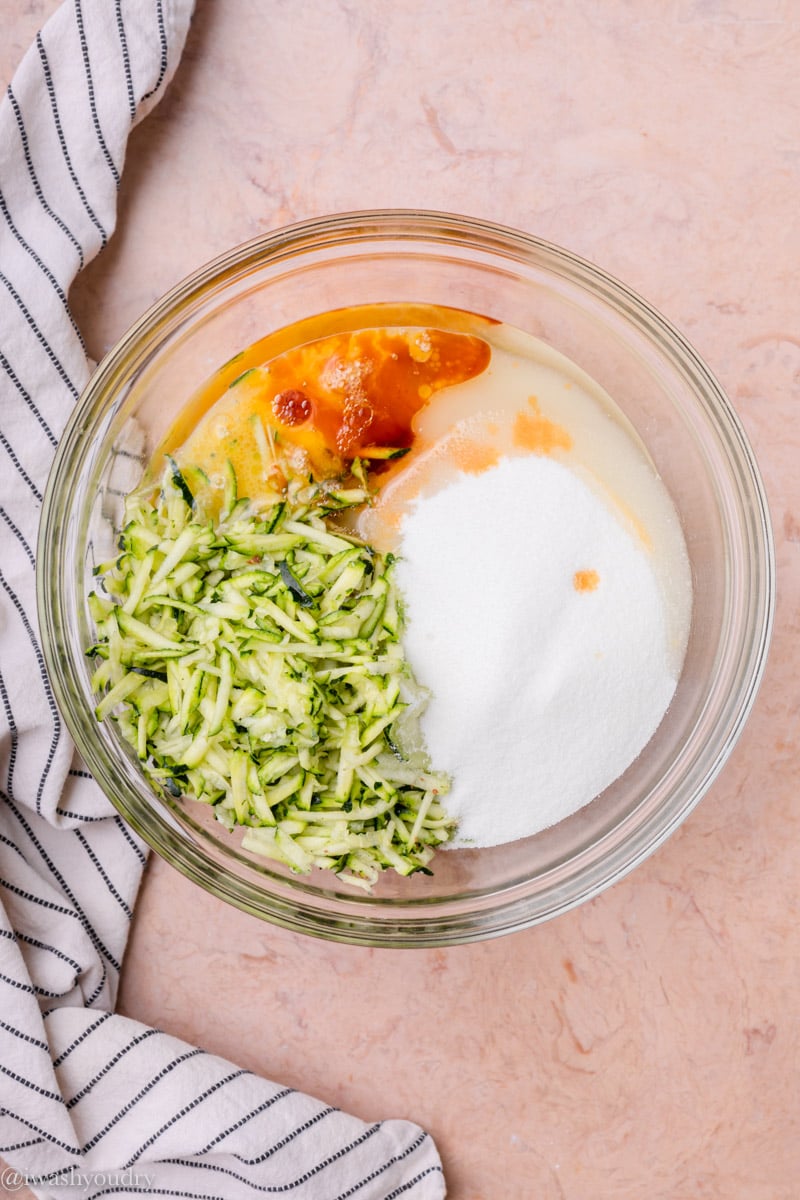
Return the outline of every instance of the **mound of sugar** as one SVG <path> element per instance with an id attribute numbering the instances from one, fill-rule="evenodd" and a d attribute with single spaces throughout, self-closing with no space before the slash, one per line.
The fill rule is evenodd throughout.
<path id="1" fill-rule="evenodd" d="M 490 846 L 529 836 L 565 818 L 593 799 L 627 768 L 654 734 L 677 686 L 669 667 L 664 607 L 647 551 L 597 494 L 567 467 L 543 456 L 508 457 L 478 476 L 464 476 L 414 506 L 404 519 L 397 578 L 406 602 L 406 649 L 417 677 L 433 694 L 423 719 L 423 731 L 434 767 L 450 772 L 453 781 L 446 807 L 460 821 L 455 845 Z"/>

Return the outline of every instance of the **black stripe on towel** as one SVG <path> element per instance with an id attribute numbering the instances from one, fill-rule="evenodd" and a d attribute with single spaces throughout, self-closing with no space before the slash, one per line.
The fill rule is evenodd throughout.
<path id="1" fill-rule="evenodd" d="M 37 34 L 36 40 L 51 106 L 54 123 L 64 159 L 71 179 L 86 212 L 92 222 L 101 235 L 101 250 L 107 244 L 108 236 L 104 228 L 94 212 L 76 175 L 62 129 L 55 91 L 46 52 L 41 38 L 41 34 Z"/>
<path id="2" fill-rule="evenodd" d="M 0 444 L 6 452 L 15 468 L 33 494 L 36 500 L 41 503 L 43 499 L 42 493 L 38 489 L 33 481 L 22 466 L 13 448 L 1 430 L 0 431 Z"/>
<path id="3" fill-rule="evenodd" d="M 197 1153 L 201 1156 L 205 1155 L 232 1133 L 237 1131 L 279 1101 L 295 1094 L 295 1090 L 291 1088 L 283 1088 L 244 1116 L 239 1118 L 232 1124 L 220 1132 Z"/>
<path id="4" fill-rule="evenodd" d="M 78 1092 L 66 1104 L 67 1109 L 71 1109 L 93 1089 L 95 1085 L 135 1047 L 152 1036 L 160 1032 L 156 1029 L 150 1028 L 135 1037 L 124 1047 L 117 1052 L 93 1078 Z"/>
<path id="5" fill-rule="evenodd" d="M 48 1054 L 49 1061 L 49 1045 L 41 1039 L 36 1038 L 8 1024 L 0 1018 L 0 1027 L 14 1036 L 42 1050 Z"/>
<path id="6" fill-rule="evenodd" d="M 40 647 L 23 606 L 0 571 L 0 585 L 11 600 L 21 620 L 32 646 L 39 670 L 41 680 L 53 722 L 53 734 L 48 754 L 40 780 L 36 798 L 36 812 L 41 814 L 41 801 L 44 788 L 61 734 L 61 720 L 53 696 Z"/>
<path id="7" fill-rule="evenodd" d="M 128 99 L 130 121 L 134 121 L 136 114 L 136 105 L 133 86 L 130 57 L 128 47 L 121 5 L 121 0 L 115 0 L 117 23 L 122 53 Z"/>
<path id="8" fill-rule="evenodd" d="M 13 1114 L 14 1119 L 24 1126 L 40 1136 L 40 1140 L 50 1145 L 54 1145 L 63 1150 L 75 1158 L 82 1159 L 82 1154 L 75 1146 L 71 1146 L 50 1133 L 43 1130 L 29 1120 L 17 1113 Z M 210 1200 L 206 1196 L 203 1200 Z"/>
<path id="9" fill-rule="evenodd" d="M 124 1118 L 139 1101 L 159 1082 L 184 1062 L 205 1053 L 200 1049 L 194 1048 L 175 1059 L 165 1067 L 121 1109 L 117 1112 L 115 1116 L 84 1145 L 84 1151 L 87 1152 L 100 1142 L 105 1135 Z"/>
<path id="10" fill-rule="evenodd" d="M 116 813 L 113 819 L 123 836 L 143 865 L 147 862 L 146 855 L 145 855 L 135 841 L 119 815 Z"/>
<path id="11" fill-rule="evenodd" d="M 24 830 L 53 877 L 59 884 L 64 894 L 73 906 L 74 914 L 80 922 L 96 950 L 100 952 L 118 973 L 121 966 L 106 948 L 63 876 L 47 853 L 23 815 L 10 797 L 6 797 L 7 806 Z"/>
<path id="12" fill-rule="evenodd" d="M 103 964 L 103 971 L 102 976 L 97 986 L 92 994 L 85 1001 L 84 1007 L 91 1008 L 103 992 L 108 978 L 105 964 Z"/>
<path id="13" fill-rule="evenodd" d="M 101 1025 L 112 1016 L 112 1012 L 104 1012 L 73 1041 L 53 1062 L 54 1068 L 58 1068 L 75 1049 L 79 1046 Z"/>
<path id="14" fill-rule="evenodd" d="M 5 1155 L 9 1155 L 18 1150 L 27 1149 L 34 1146 L 42 1144 L 43 1138 L 37 1138 L 7 1146 L 0 1145 L 0 1151 Z"/>
<path id="15" fill-rule="evenodd" d="M 156 93 L 160 87 L 165 77 L 168 65 L 168 46 L 164 18 L 162 0 L 157 0 L 157 12 L 161 49 L 161 58 L 159 74 L 153 88 L 142 96 L 142 102 L 146 101 Z"/>
<path id="16" fill-rule="evenodd" d="M 2 701 L 10 736 L 10 743 L 8 760 L 7 787 L 9 793 L 13 798 L 13 779 L 16 762 L 18 743 L 18 731 L 9 696 L 1 670 L 0 671 L 0 697 Z M 25 860 L 21 850 L 14 843 L 7 841 L 20 855 Z"/>
<path id="17" fill-rule="evenodd" d="M 77 812 L 58 806 L 56 809 L 56 813 L 61 816 L 74 820 L 90 824 L 107 820 L 110 814 L 100 815 L 88 815 Z"/>
<path id="18" fill-rule="evenodd" d="M 174 1114 L 140 1146 L 134 1155 L 125 1163 L 123 1170 L 130 1168 L 140 1159 L 141 1155 L 153 1145 L 161 1135 L 210 1096 L 215 1094 L 223 1087 L 234 1080 L 251 1073 L 242 1069 L 237 1069 L 224 1078 L 218 1080 Z"/>
<path id="19" fill-rule="evenodd" d="M 19 846 L 9 838 L 2 834 L 0 834 L 0 843 L 5 845 L 15 852 L 26 866 L 29 866 L 28 862 Z"/>
<path id="20" fill-rule="evenodd" d="M 394 1190 L 385 1197 L 385 1200 L 396 1200 L 397 1197 L 408 1191 L 423 1179 L 434 1173 L 443 1174 L 442 1168 L 438 1165 L 434 1165 L 425 1169 L 419 1173 L 412 1179 Z"/>
<path id="21" fill-rule="evenodd" d="M 0 1072 L 10 1079 L 19 1084 L 28 1088 L 44 1098 L 62 1104 L 62 1099 L 60 1094 L 45 1089 L 36 1084 L 6 1067 L 0 1063 Z"/>
<path id="22" fill-rule="evenodd" d="M 101 863 L 88 841 L 80 830 L 75 830 L 75 836 L 85 851 L 97 872 L 103 880 L 112 896 L 117 902 L 129 920 L 132 920 L 132 912 L 130 907 L 121 895 Z"/>
<path id="23" fill-rule="evenodd" d="M 35 417 L 53 446 L 57 447 L 57 439 L 28 392 L 24 387 L 4 354 L 0 350 L 0 364 Z"/>
<path id="24" fill-rule="evenodd" d="M 0 982 L 18 989 L 31 995 L 54 999 L 60 998 L 61 993 L 39 987 L 34 986 L 28 983 L 16 980 L 12 977 L 8 976 L 4 973 L 0 972 Z"/>
<path id="25" fill-rule="evenodd" d="M 71 379 L 19 294 L 4 273 L 0 270 L 0 280 L 6 288 L 27 323 L 63 382 L 75 400 L 79 395 L 79 391 Z"/>
<path id="26" fill-rule="evenodd" d="M 58 948 L 43 942 L 31 936 L 21 933 L 17 931 L 16 936 L 17 940 L 38 949 L 48 952 L 63 961 L 73 969 L 77 977 L 81 974 L 83 969 L 79 963 Z"/>
<path id="27" fill-rule="evenodd" d="M 27 891 L 0 877 L 0 888 L 4 888 L 21 899 L 31 902 L 72 919 L 79 920 L 77 913 L 66 907 Z M 14 934 L 9 931 L 0 929 L 0 936 L 10 936 L 13 940 Z"/>
<path id="28" fill-rule="evenodd" d="M 337 1196 L 335 1200 L 347 1200 L 363 1187 L 379 1177 L 396 1164 L 401 1162 L 415 1152 L 428 1138 L 427 1133 L 423 1132 L 399 1154 L 393 1155 L 367 1176 Z M 422 1173 L 424 1175 L 437 1168 L 433 1167 Z M 419 1176 L 412 1183 L 417 1181 L 423 1176 Z"/>
<path id="29" fill-rule="evenodd" d="M 61 217 L 51 209 L 44 195 L 32 161 L 28 139 L 23 117 L 11 85 L 9 85 L 6 93 L 15 116 L 28 172 L 36 195 L 45 212 L 62 231 L 72 244 L 77 252 L 81 269 L 84 265 L 84 256 L 82 248 L 78 240 L 67 226 Z"/>
<path id="30" fill-rule="evenodd" d="M 75 12 L 87 84 L 88 96 L 93 124 L 103 156 L 115 181 L 115 185 L 119 188 L 120 176 L 109 151 L 102 131 L 98 115 L 94 91 L 94 86 L 80 0 L 75 0 Z"/>
<path id="31" fill-rule="evenodd" d="M 2 506 L 0 506 L 0 517 L 6 524 L 20 543 L 28 558 L 32 567 L 35 569 L 35 557 L 24 536 L 15 524 Z"/>
<path id="32" fill-rule="evenodd" d="M 20 246 L 34 262 L 51 285 L 62 304 L 75 333 L 81 342 L 81 346 L 85 349 L 85 343 L 70 310 L 66 294 L 53 273 L 21 234 L 14 223 L 1 190 L 0 191 L 0 210 L 12 235 Z"/>
<path id="33" fill-rule="evenodd" d="M 265 1185 L 246 1178 L 218 1164 L 181 1159 L 169 1160 L 173 1163 L 200 1169 L 223 1173 L 239 1181 L 246 1182 L 252 1188 L 263 1194 L 276 1195 L 289 1193 L 314 1178 L 329 1166 L 345 1157 L 375 1135 L 382 1128 L 379 1123 L 371 1126 L 353 1141 L 338 1150 L 291 1182 L 281 1185 Z M 245 1160 L 236 1155 L 247 1166 L 261 1160 Z M 302 1128 L 310 1127 L 323 1113 L 305 1124 Z"/>

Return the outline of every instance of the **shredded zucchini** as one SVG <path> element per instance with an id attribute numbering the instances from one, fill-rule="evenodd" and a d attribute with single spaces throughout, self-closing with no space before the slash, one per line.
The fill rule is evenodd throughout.
<path id="1" fill-rule="evenodd" d="M 261 509 L 238 497 L 235 477 L 229 467 L 221 516 L 216 521 L 199 511 L 185 473 L 170 459 L 157 496 L 144 488 L 128 497 L 117 559 L 98 568 L 99 586 L 88 601 L 96 629 L 94 682 L 98 720 L 113 719 L 137 754 L 149 779 L 172 796 L 210 803 L 225 827 L 246 826 L 242 846 L 305 874 L 314 867 L 331 869 L 343 880 L 368 891 L 387 867 L 404 876 L 427 869 L 436 847 L 452 838 L 455 828 L 440 800 L 450 786 L 447 776 L 429 769 L 416 722 L 424 697 L 403 654 L 401 607 L 393 577 L 393 556 L 381 554 L 330 522 L 331 513 L 369 500 L 365 486 L 335 490 L 327 484 L 293 481 L 280 502 Z"/>

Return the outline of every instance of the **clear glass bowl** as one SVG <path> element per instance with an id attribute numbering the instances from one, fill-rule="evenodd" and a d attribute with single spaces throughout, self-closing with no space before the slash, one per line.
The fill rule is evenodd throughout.
<path id="1" fill-rule="evenodd" d="M 743 727 L 764 668 L 774 608 L 774 554 L 764 489 L 743 430 L 716 380 L 681 334 L 633 292 L 589 263 L 534 237 L 474 219 L 420 211 L 384 211 L 338 215 L 305 222 L 242 245 L 196 272 L 150 309 L 100 364 L 62 438 L 45 497 L 39 546 L 39 611 L 45 655 L 59 705 L 89 769 L 119 812 L 161 856 L 211 893 L 264 919 L 325 938 L 372 945 L 429 947 L 477 940 L 534 925 L 598 894 L 650 854 L 679 825 L 715 779 Z M 123 496 L 191 393 L 223 362 L 270 330 L 329 309 L 386 301 L 432 303 L 476 311 L 531 332 L 575 361 L 610 393 L 644 440 L 680 514 L 691 562 L 695 606 L 685 665 L 673 702 L 656 735 L 629 770 L 588 807 L 538 836 L 496 848 L 439 852 L 433 877 L 398 878 L 388 871 L 371 897 L 355 893 L 324 872 L 302 877 L 244 852 L 204 805 L 174 802 L 152 791 L 113 724 L 95 721 L 85 649 L 93 640 L 86 600 L 95 563 L 113 556 Z"/>

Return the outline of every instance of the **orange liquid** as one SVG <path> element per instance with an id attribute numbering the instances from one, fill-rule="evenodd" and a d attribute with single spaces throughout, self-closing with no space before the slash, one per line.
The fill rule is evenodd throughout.
<path id="1" fill-rule="evenodd" d="M 226 458 L 230 460 L 237 474 L 240 496 L 262 497 L 280 489 L 287 474 L 312 472 L 318 478 L 342 476 L 354 457 L 367 459 L 371 470 L 380 470 L 394 452 L 408 451 L 414 441 L 414 419 L 438 391 L 473 378 L 485 371 L 491 359 L 490 345 L 480 334 L 493 322 L 469 313 L 418 305 L 374 305 L 346 309 L 305 320 L 259 340 L 220 368 L 187 406 L 160 450 L 173 453 L 181 466 L 200 468 L 208 477 L 213 491 L 219 485 Z M 152 466 L 158 471 L 162 453 L 158 453 Z"/>

